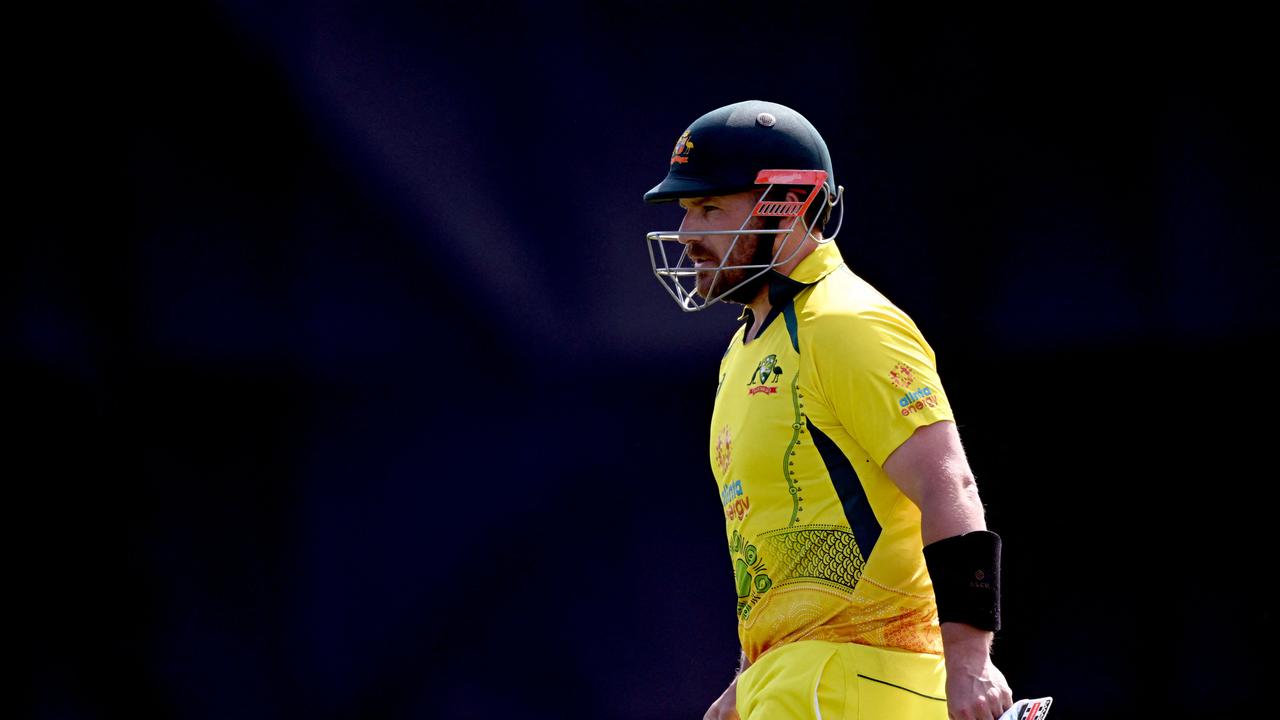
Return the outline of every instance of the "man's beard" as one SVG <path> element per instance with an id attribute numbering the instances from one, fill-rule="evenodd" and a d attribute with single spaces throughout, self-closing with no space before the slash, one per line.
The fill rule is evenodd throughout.
<path id="1" fill-rule="evenodd" d="M 771 264 L 773 259 L 772 246 L 773 235 L 765 236 L 754 234 L 742 239 L 748 241 L 749 247 L 744 248 L 748 254 L 747 262 L 737 264 L 760 266 L 752 269 L 735 271 L 738 276 L 733 282 L 737 283 L 752 275 L 757 275 L 727 294 L 724 299 L 739 304 L 746 305 L 755 300 L 761 290 L 768 282 L 767 266 Z M 733 287 L 726 283 L 724 287 Z M 722 273 L 721 279 L 725 280 Z"/>
<path id="2" fill-rule="evenodd" d="M 722 263 L 726 268 L 736 266 L 756 266 L 744 269 L 710 270 L 699 274 L 697 292 L 705 299 L 713 298 L 725 288 L 735 288 L 723 296 L 725 300 L 739 304 L 746 305 L 754 300 L 768 280 L 767 268 L 773 261 L 772 245 L 775 235 L 742 234 L 733 246 L 727 259 Z M 747 229 L 764 229 L 758 226 Z"/>

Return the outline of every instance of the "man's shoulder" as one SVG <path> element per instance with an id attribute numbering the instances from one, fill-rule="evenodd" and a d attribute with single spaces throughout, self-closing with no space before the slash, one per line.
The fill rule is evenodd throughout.
<path id="1" fill-rule="evenodd" d="M 912 324 L 910 318 L 881 292 L 844 265 L 817 283 L 808 294 L 799 313 L 800 324 L 819 336 L 828 333 L 855 333 L 866 332 L 886 323 L 893 325 Z"/>

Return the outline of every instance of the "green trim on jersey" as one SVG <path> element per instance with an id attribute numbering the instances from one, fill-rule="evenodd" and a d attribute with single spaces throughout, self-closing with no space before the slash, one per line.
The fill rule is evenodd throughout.
<path id="1" fill-rule="evenodd" d="M 792 511 L 788 527 L 794 526 L 798 521 L 801 509 L 800 504 L 801 499 L 800 490 L 795 481 L 794 458 L 796 454 L 795 450 L 803 427 L 801 420 L 800 406 L 797 386 L 800 374 L 796 373 L 793 378 L 790 389 L 794 410 L 794 418 L 792 435 L 783 458 L 783 474 L 788 486 L 788 490 L 792 500 Z"/>

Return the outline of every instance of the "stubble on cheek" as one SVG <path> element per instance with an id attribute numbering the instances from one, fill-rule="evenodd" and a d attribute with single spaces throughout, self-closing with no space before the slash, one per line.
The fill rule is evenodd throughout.
<path id="1" fill-rule="evenodd" d="M 741 283 L 749 277 L 761 272 L 759 268 L 739 269 L 710 270 L 697 274 L 697 291 L 705 299 L 713 297 Z M 733 246 L 727 259 L 723 264 L 727 268 L 759 264 L 758 251 L 761 241 L 761 236 L 754 234 L 743 234 Z M 735 293 L 730 293 L 730 298 Z"/>

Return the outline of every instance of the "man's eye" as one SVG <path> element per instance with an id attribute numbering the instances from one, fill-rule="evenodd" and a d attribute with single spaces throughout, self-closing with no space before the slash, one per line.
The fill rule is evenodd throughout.
<path id="1" fill-rule="evenodd" d="M 719 210 L 719 208 L 715 206 L 704 206 L 704 211 L 706 212 L 710 212 L 714 210 Z"/>

